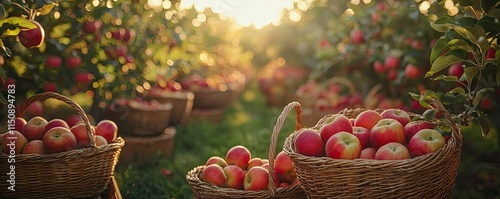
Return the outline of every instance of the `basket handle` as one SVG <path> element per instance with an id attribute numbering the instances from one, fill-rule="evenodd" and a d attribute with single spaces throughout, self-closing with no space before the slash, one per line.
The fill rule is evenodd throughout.
<path id="1" fill-rule="evenodd" d="M 374 99 L 376 94 L 384 87 L 380 84 L 377 84 L 369 90 L 369 91 L 366 95 L 364 99 L 364 107 L 368 109 L 374 109 L 376 105 L 377 104 L 370 104 L 370 99 Z"/>
<path id="2" fill-rule="evenodd" d="M 67 104 L 76 111 L 78 115 L 82 118 L 87 130 L 87 134 L 89 138 L 90 144 L 92 148 L 97 149 L 97 147 L 94 139 L 92 139 L 95 134 L 95 130 L 92 126 L 85 112 L 82 107 L 70 98 L 55 92 L 45 92 L 43 93 L 39 93 L 32 96 L 25 101 L 22 105 L 18 114 L 19 118 L 20 116 L 21 118 L 25 111 L 33 102 L 38 101 L 42 101 L 50 98 L 54 98 L 64 102 Z"/>
<path id="3" fill-rule="evenodd" d="M 286 106 L 285 107 L 282 112 L 279 116 L 275 125 L 273 131 L 269 148 L 268 160 L 269 160 L 270 167 L 269 174 L 270 172 L 269 179 L 269 184 L 268 189 L 270 190 L 272 197 L 275 197 L 276 193 L 276 189 L 274 181 L 274 160 L 276 152 L 276 145 L 280 131 L 287 117 L 287 116 L 291 110 L 295 109 L 296 113 L 296 124 L 295 129 L 297 130 L 301 129 L 301 107 L 300 103 L 294 101 L 290 103 Z"/>
<path id="4" fill-rule="evenodd" d="M 350 94 L 353 95 L 357 93 L 357 90 L 355 86 L 351 81 L 344 77 L 341 77 L 337 76 L 329 79 L 325 82 L 326 85 L 339 84 L 343 85 L 348 88 Z"/>
<path id="5" fill-rule="evenodd" d="M 435 98 L 431 98 L 429 102 L 432 107 L 443 113 L 443 115 L 448 122 L 451 128 L 452 132 L 452 137 L 455 138 L 458 144 L 458 146 L 461 146 L 462 144 L 462 139 L 463 141 L 462 135 L 458 126 L 456 122 L 454 122 L 453 118 L 446 108 L 444 106 L 439 100 Z"/>

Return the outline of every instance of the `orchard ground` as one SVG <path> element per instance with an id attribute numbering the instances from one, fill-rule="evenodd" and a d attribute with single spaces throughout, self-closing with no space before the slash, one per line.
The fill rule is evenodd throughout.
<path id="1" fill-rule="evenodd" d="M 269 144 L 273 128 L 278 117 L 284 107 L 270 107 L 266 105 L 263 95 L 258 91 L 256 82 L 252 82 L 242 94 L 239 101 L 227 108 L 222 122 L 218 124 L 203 122 L 189 123 L 185 125 L 177 126 L 173 156 L 166 158 L 151 159 L 150 164 L 143 166 L 118 164 L 115 174 L 123 198 L 192 198 L 192 192 L 185 178 L 188 171 L 199 165 L 203 165 L 209 157 L 214 155 L 223 156 L 233 146 L 241 144 L 247 147 L 251 152 L 253 157 L 267 158 Z M 500 196 L 500 163 L 498 159 L 494 160 L 490 159 L 494 154 L 498 155 L 500 151 L 496 138 L 497 134 L 495 129 L 484 139 L 481 135 L 477 125 L 463 128 L 464 134 L 464 143 L 459 171 L 454 189 L 454 198 L 494 198 Z M 279 135 L 277 153 L 282 150 L 284 139 L 293 132 L 295 125 L 295 113 L 291 111 Z"/>

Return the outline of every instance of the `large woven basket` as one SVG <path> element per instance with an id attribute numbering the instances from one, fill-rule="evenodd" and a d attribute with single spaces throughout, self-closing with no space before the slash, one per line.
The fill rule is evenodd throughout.
<path id="1" fill-rule="evenodd" d="M 306 198 L 305 192 L 300 185 L 296 185 L 287 187 L 282 187 L 276 188 L 273 169 L 270 170 L 268 190 L 252 191 L 239 190 L 230 188 L 221 188 L 202 181 L 200 176 L 206 166 L 198 166 L 187 173 L 186 178 L 192 190 L 194 198 L 201 199 L 230 199 L 234 198 L 255 199 L 275 198 L 290 199 L 301 199 Z M 280 130 L 282 127 L 288 113 L 295 108 L 296 112 L 296 128 L 297 130 L 301 128 L 301 108 L 299 103 L 295 102 L 286 106 L 278 118 L 274 127 L 269 148 L 269 152 L 268 156 L 270 168 L 274 168 L 274 160 L 276 152 L 276 144 Z"/>
<path id="2" fill-rule="evenodd" d="M 0 153 L 0 172 L 3 176 L 11 170 L 11 165 L 15 167 L 15 191 L 8 190 L 7 187 L 11 186 L 4 176 L 0 182 L 0 198 L 7 198 L 11 199 L 20 198 L 32 199 L 35 198 L 39 199 L 46 198 L 52 199 L 57 198 L 79 198 L 92 197 L 98 195 L 106 189 L 114 172 L 115 166 L 118 162 L 121 150 L 125 143 L 120 136 L 115 141 L 103 146 L 96 146 L 95 139 L 90 139 L 91 147 L 72 150 L 65 152 L 50 154 L 15 154 L 15 163 L 11 164 L 7 163 L 9 158 L 7 154 Z M 88 137 L 93 137 L 95 133 L 84 111 L 79 105 L 69 98 L 56 93 L 48 92 L 34 95 L 25 101 L 20 109 L 18 116 L 22 116 L 25 109 L 32 103 L 39 100 L 41 101 L 50 98 L 54 98 L 63 101 L 73 108 L 82 118 L 87 127 Z"/>
<path id="3" fill-rule="evenodd" d="M 461 131 L 453 121 L 440 102 L 433 102 L 435 108 L 442 112 L 450 123 L 452 130 L 452 137 L 445 146 L 434 153 L 405 160 L 374 160 L 358 159 L 350 160 L 334 159 L 327 157 L 310 157 L 299 154 L 295 151 L 294 140 L 303 129 L 297 131 L 285 139 L 284 149 L 285 153 L 290 156 L 294 163 L 298 177 L 309 198 L 413 198 L 417 199 L 430 198 L 451 198 L 459 164 L 462 141 Z M 351 109 L 340 112 L 348 117 L 355 117 L 364 109 Z M 325 115 L 313 129 L 318 129 L 327 120 Z"/>

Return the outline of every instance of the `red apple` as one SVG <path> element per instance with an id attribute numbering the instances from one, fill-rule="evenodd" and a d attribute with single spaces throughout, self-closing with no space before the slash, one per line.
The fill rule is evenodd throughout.
<path id="1" fill-rule="evenodd" d="M 460 79 L 460 76 L 461 78 L 464 72 L 464 68 L 462 67 L 463 63 L 461 62 L 457 62 L 459 63 L 456 63 L 452 65 L 448 68 L 448 75 L 453 76 L 455 76 Z"/>
<path id="2" fill-rule="evenodd" d="M 273 168 L 274 176 L 273 178 L 275 186 L 279 186 L 280 184 L 281 183 L 279 178 L 277 174 L 274 170 Z M 265 163 L 261 166 L 264 168 L 270 173 L 271 173 L 271 167 L 269 163 Z"/>
<path id="3" fill-rule="evenodd" d="M 269 182 L 269 171 L 264 168 L 260 166 L 256 166 L 247 171 L 245 175 L 244 182 L 244 190 L 266 190 L 268 186 Z"/>
<path id="4" fill-rule="evenodd" d="M 45 127 L 45 131 L 47 131 L 51 129 L 51 128 L 58 127 L 63 127 L 68 129 L 70 128 L 67 123 L 63 120 L 58 118 L 54 118 L 56 119 L 53 119 L 49 121 L 48 122 Z"/>
<path id="5" fill-rule="evenodd" d="M 360 44 L 365 42 L 364 33 L 360 29 L 354 28 L 356 29 L 352 29 L 350 33 L 350 40 L 352 44 Z"/>
<path id="6" fill-rule="evenodd" d="M 86 125 L 82 122 L 80 122 L 70 128 L 70 130 L 74 135 L 77 140 L 77 148 L 86 148 L 91 147 L 90 142 L 90 140 L 87 131 Z M 90 128 L 95 128 L 93 127 L 92 127 Z"/>
<path id="7" fill-rule="evenodd" d="M 392 55 L 388 55 L 388 57 L 387 55 L 384 61 L 384 66 L 388 69 L 394 69 L 398 68 L 400 63 L 400 59 L 397 57 Z"/>
<path id="8" fill-rule="evenodd" d="M 251 158 L 252 158 L 251 153 L 247 148 L 241 145 L 236 145 L 238 146 L 234 146 L 230 149 L 228 151 L 226 154 L 226 158 L 225 159 L 228 165 L 236 165 L 243 169 L 246 169 Z"/>
<path id="9" fill-rule="evenodd" d="M 235 165 L 229 165 L 223 168 L 223 169 L 227 178 L 225 187 L 242 190 L 243 188 L 244 181 L 245 177 L 245 171 L 239 167 Z"/>
<path id="10" fill-rule="evenodd" d="M 388 143 L 393 142 L 397 142 L 403 144 L 405 143 L 404 131 L 404 127 L 397 120 L 389 118 L 388 118 L 380 120 L 371 130 L 370 133 L 370 140 L 371 146 L 378 150 L 380 147 Z"/>
<path id="11" fill-rule="evenodd" d="M 495 55 L 497 50 L 494 48 L 490 47 L 487 52 L 486 57 L 487 61 L 489 59 L 495 59 L 496 55 Z"/>
<path id="12" fill-rule="evenodd" d="M 401 124 L 404 126 L 411 121 L 411 119 L 409 115 L 406 111 L 399 109 L 391 108 L 383 111 L 380 115 L 382 118 L 383 119 L 389 118 L 397 120 Z"/>
<path id="13" fill-rule="evenodd" d="M 375 62 L 374 60 L 373 67 L 374 71 L 380 74 L 385 73 L 386 69 L 384 65 L 380 61 L 376 60 Z"/>
<path id="14" fill-rule="evenodd" d="M 94 77 L 91 73 L 85 72 L 81 72 L 76 74 L 75 73 L 74 79 L 75 77 L 75 82 L 77 83 L 86 84 L 90 82 L 91 82 L 91 81 Z"/>
<path id="15" fill-rule="evenodd" d="M 205 165 L 207 166 L 211 164 L 216 164 L 224 168 L 225 167 L 228 165 L 226 161 L 221 157 L 217 156 L 213 156 L 209 158 L 208 158 Z"/>
<path id="16" fill-rule="evenodd" d="M 16 117 L 14 120 L 15 125 L 14 130 L 21 132 L 22 132 L 22 130 L 25 125 L 26 123 L 27 125 L 27 121 L 24 118 L 20 117 Z"/>
<path id="17" fill-rule="evenodd" d="M 97 135 L 96 134 L 95 139 L 96 146 L 104 146 L 108 144 L 107 140 L 102 136 L 101 135 Z"/>
<path id="18" fill-rule="evenodd" d="M 277 175 L 280 180 L 280 182 L 291 182 L 297 177 L 293 163 L 292 159 L 282 151 L 277 154 L 277 155 L 275 159 L 274 168 L 275 171 Z"/>
<path id="19" fill-rule="evenodd" d="M 69 129 L 62 127 L 55 127 L 51 129 L 44 135 L 42 140 L 44 145 L 45 152 L 49 154 L 52 153 L 56 153 L 68 151 L 75 149 L 76 149 L 77 145 L 77 141 L 75 136 L 74 135 Z"/>
<path id="20" fill-rule="evenodd" d="M 412 64 L 408 64 L 405 68 L 405 76 L 410 79 L 415 79 L 419 77 L 420 77 L 420 68 Z"/>
<path id="21" fill-rule="evenodd" d="M 42 89 L 46 92 L 57 92 L 57 84 L 53 82 L 45 82 L 44 85 L 44 89 Z"/>
<path id="22" fill-rule="evenodd" d="M 324 143 L 319 132 L 313 129 L 305 129 L 299 133 L 294 141 L 294 144 L 296 152 L 298 153 L 306 156 L 321 157 L 325 155 L 324 147 Z"/>
<path id="23" fill-rule="evenodd" d="M 281 182 L 283 183 L 280 183 L 278 187 L 288 187 L 292 184 L 285 182 Z"/>
<path id="24" fill-rule="evenodd" d="M 206 167 L 203 171 L 201 177 L 202 181 L 206 182 L 213 185 L 220 187 L 224 187 L 226 185 L 227 177 L 222 167 L 216 164 L 212 164 L 207 166 Z"/>
<path id="25" fill-rule="evenodd" d="M 36 116 L 32 118 L 31 118 L 23 128 L 22 133 L 28 140 L 28 141 L 35 140 L 42 140 L 43 137 L 46 132 L 45 128 L 48 123 L 48 121 L 42 117 L 40 116 Z"/>
<path id="26" fill-rule="evenodd" d="M 250 159 L 246 170 L 248 170 L 253 167 L 256 166 L 262 166 L 264 163 L 263 159 L 256 157 L 251 159 Z"/>
<path id="27" fill-rule="evenodd" d="M 397 79 L 398 75 L 398 71 L 394 69 L 390 69 L 388 72 L 387 76 L 388 80 L 393 81 Z"/>
<path id="28" fill-rule="evenodd" d="M 39 116 L 43 114 L 43 103 L 39 101 L 36 101 L 32 103 L 26 108 L 25 112 L 32 116 Z"/>
<path id="29" fill-rule="evenodd" d="M 13 155 L 17 154 L 21 154 L 22 151 L 25 145 L 29 142 L 25 136 L 21 133 L 17 131 L 9 131 L 5 133 L 4 133 L 2 137 L 2 140 L 1 151 L 6 154 Z"/>
<path id="30" fill-rule="evenodd" d="M 66 120 L 65 120 L 69 127 L 72 127 L 79 122 L 82 122 L 83 120 L 81 116 L 74 114 L 76 115 L 71 115 L 66 118 Z"/>
<path id="31" fill-rule="evenodd" d="M 331 116 L 320 129 L 320 134 L 322 139 L 325 144 L 329 138 L 333 135 L 339 132 L 345 132 L 352 133 L 353 131 L 351 123 L 347 117 L 345 115 L 341 114 L 333 114 L 335 115 L 331 115 Z"/>
<path id="32" fill-rule="evenodd" d="M 374 148 L 370 147 L 369 147 L 367 148 L 366 148 L 362 150 L 360 155 L 360 159 L 375 159 L 376 150 Z"/>
<path id="33" fill-rule="evenodd" d="M 421 120 L 415 120 L 417 121 L 412 121 L 408 123 L 404 126 L 404 130 L 406 142 L 410 142 L 408 141 L 419 131 L 423 129 L 434 129 L 434 124 L 430 123 L 432 122 Z"/>
<path id="34" fill-rule="evenodd" d="M 107 142 L 110 143 L 114 141 L 116 139 L 118 131 L 118 127 L 117 127 L 116 123 L 110 120 L 102 120 L 97 124 L 95 129 L 96 135 L 100 135 L 106 138 Z"/>
<path id="35" fill-rule="evenodd" d="M 66 65 L 67 67 L 72 69 L 80 67 L 82 61 L 81 57 L 80 57 L 76 55 L 71 55 L 66 58 Z"/>
<path id="36" fill-rule="evenodd" d="M 37 26 L 33 29 L 21 30 L 18 35 L 19 40 L 22 45 L 27 48 L 36 48 L 40 47 L 43 43 L 45 35 L 45 32 L 43 27 L 37 21 L 29 20 Z"/>
<path id="37" fill-rule="evenodd" d="M 367 129 L 363 127 L 358 126 L 354 126 L 356 127 L 353 127 L 353 135 L 355 135 L 358 139 L 360 142 L 362 149 L 368 148 L 370 145 L 370 139 L 369 141 L 370 135 L 370 130 Z"/>
<path id="38" fill-rule="evenodd" d="M 23 147 L 22 153 L 25 154 L 45 154 L 45 151 L 43 146 L 43 142 L 40 140 L 33 140 L 29 142 Z"/>
<path id="39" fill-rule="evenodd" d="M 380 160 L 399 160 L 408 159 L 410 158 L 410 154 L 407 148 L 402 144 L 395 142 L 391 142 L 384 145 L 378 149 L 375 155 L 375 159 Z"/>
<path id="40" fill-rule="evenodd" d="M 83 24 L 83 30 L 85 33 L 92 34 L 96 32 L 101 26 L 102 24 L 100 20 L 96 20 L 92 21 L 88 21 Z"/>
<path id="41" fill-rule="evenodd" d="M 331 137 L 325 144 L 325 148 L 326 156 L 331 158 L 338 159 L 354 159 L 359 158 L 362 150 L 360 141 L 356 136 L 350 133 L 346 132 L 339 132 Z"/>
<path id="42" fill-rule="evenodd" d="M 412 157 L 416 157 L 435 152 L 444 146 L 446 142 L 445 141 L 444 137 L 437 131 L 433 129 L 422 129 L 413 136 L 410 140 L 408 144 L 408 148 Z"/>
<path id="43" fill-rule="evenodd" d="M 356 119 L 355 120 L 355 126 L 362 127 L 367 128 L 365 129 L 371 130 L 382 118 L 379 113 L 373 110 L 364 110 L 364 111 L 357 115 Z"/>
<path id="44" fill-rule="evenodd" d="M 46 67 L 50 69 L 56 69 L 60 68 L 60 67 L 62 63 L 62 58 L 58 56 L 54 56 L 50 55 L 46 57 L 45 63 Z"/>

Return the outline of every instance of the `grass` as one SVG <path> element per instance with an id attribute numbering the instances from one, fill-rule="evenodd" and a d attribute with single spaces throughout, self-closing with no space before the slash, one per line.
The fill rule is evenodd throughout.
<path id="1" fill-rule="evenodd" d="M 245 145 L 252 153 L 253 157 L 267 158 L 269 150 L 269 144 L 273 128 L 279 115 L 284 107 L 267 107 L 264 99 L 258 90 L 256 84 L 252 82 L 241 96 L 240 100 L 227 108 L 222 122 L 218 124 L 203 122 L 192 122 L 185 125 L 178 126 L 175 138 L 174 152 L 172 157 L 154 159 L 146 166 L 118 164 L 115 174 L 123 198 L 143 198 L 147 199 L 166 198 L 192 198 L 192 192 L 185 178 L 188 171 L 199 165 L 203 165 L 209 157 L 215 155 L 224 157 L 228 149 L 236 145 Z M 499 198 L 500 190 L 500 165 L 496 163 L 487 163 L 478 159 L 478 154 L 488 150 L 484 145 L 494 150 L 499 151 L 494 132 L 488 139 L 471 138 L 466 134 L 464 138 L 480 141 L 472 145 L 474 152 L 463 150 L 459 172 L 454 192 L 454 198 Z M 289 115 L 280 133 L 277 145 L 276 153 L 280 151 L 286 137 L 293 132 L 295 123 L 294 118 L 296 114 L 292 111 Z M 171 171 L 171 175 L 164 175 L 160 172 L 163 168 Z M 465 129 L 464 133 L 471 132 L 478 134 L 476 129 Z M 483 146 L 478 148 L 473 146 Z"/>

